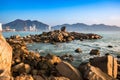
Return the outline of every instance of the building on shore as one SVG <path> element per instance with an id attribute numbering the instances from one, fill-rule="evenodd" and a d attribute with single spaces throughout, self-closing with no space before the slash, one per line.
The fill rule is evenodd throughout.
<path id="1" fill-rule="evenodd" d="M 29 29 L 31 31 L 37 31 L 36 26 L 37 25 L 32 25 L 34 26 L 30 26 Z"/>
<path id="2" fill-rule="evenodd" d="M 15 29 L 11 29 L 8 25 L 5 30 L 5 31 L 9 31 L 14 32 L 17 30 Z"/>
<path id="3" fill-rule="evenodd" d="M 48 30 L 51 31 L 51 26 L 50 27 L 49 25 Z"/>
<path id="4" fill-rule="evenodd" d="M 2 23 L 0 23 L 0 32 L 2 32 Z"/>

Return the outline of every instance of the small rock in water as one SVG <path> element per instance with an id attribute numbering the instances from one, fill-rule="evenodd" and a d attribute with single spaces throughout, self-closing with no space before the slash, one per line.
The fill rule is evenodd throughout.
<path id="1" fill-rule="evenodd" d="M 117 58 L 120 58 L 120 55 L 117 55 Z"/>
<path id="2" fill-rule="evenodd" d="M 78 48 L 74 51 L 77 53 L 82 53 L 82 50 L 79 48 Z"/>
<path id="3" fill-rule="evenodd" d="M 99 55 L 100 53 L 100 51 L 96 49 L 92 49 L 89 54 L 92 55 Z"/>
<path id="4" fill-rule="evenodd" d="M 111 45 L 106 46 L 109 48 L 113 48 L 113 46 Z"/>

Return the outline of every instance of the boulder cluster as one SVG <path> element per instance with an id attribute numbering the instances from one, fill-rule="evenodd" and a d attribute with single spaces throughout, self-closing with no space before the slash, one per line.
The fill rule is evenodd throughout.
<path id="1" fill-rule="evenodd" d="M 101 39 L 102 37 L 102 36 L 95 34 L 91 33 L 87 34 L 75 32 L 67 32 L 65 27 L 62 27 L 61 30 L 56 30 L 48 32 L 44 32 L 41 34 L 31 35 L 23 37 L 18 36 L 20 35 L 15 36 L 11 36 L 10 39 L 17 39 L 17 38 L 29 43 L 36 42 L 50 43 L 55 44 L 57 42 L 67 42 L 75 40 L 81 40 L 82 41 L 86 39 Z"/>
<path id="2" fill-rule="evenodd" d="M 72 66 L 68 61 L 72 61 L 74 60 L 72 56 L 73 55 L 67 55 L 59 56 L 51 54 L 47 54 L 46 56 L 42 56 L 38 53 L 36 52 L 32 52 L 27 49 L 26 43 L 35 42 L 35 41 L 38 37 L 36 37 L 28 36 L 24 38 L 24 37 L 17 36 L 13 36 L 10 38 L 6 38 L 6 40 L 2 37 L 0 35 L 0 80 L 113 80 L 120 79 L 119 74 L 120 69 L 119 62 L 117 62 L 117 59 L 110 55 L 106 55 L 102 57 L 95 57 L 90 59 L 89 62 L 85 63 L 82 63 L 77 67 Z M 53 36 L 56 42 L 63 42 L 64 40 L 64 39 L 68 40 L 68 37 L 61 39 L 59 38 L 55 39 L 55 37 Z M 68 33 L 66 32 L 64 27 L 58 34 L 58 32 L 55 34 L 53 35 L 58 35 L 64 33 Z M 101 52 L 97 51 L 93 50 L 92 52 L 91 50 L 91 54 L 99 53 Z M 48 31 L 47 36 L 45 32 L 46 38 L 48 38 L 48 33 L 52 33 Z M 81 52 L 81 50 L 79 49 L 75 51 L 77 52 Z M 75 40 L 77 36 L 78 35 L 73 35 Z M 44 38 L 39 37 L 39 38 L 41 38 L 37 40 L 42 40 Z M 52 39 L 46 39 L 44 40 L 48 40 L 51 42 Z M 91 39 L 97 39 L 95 38 L 91 37 L 93 38 Z M 81 39 L 80 36 L 79 39 Z M 53 33 L 55 32 L 54 30 Z M 35 37 L 36 39 L 34 39 Z"/>

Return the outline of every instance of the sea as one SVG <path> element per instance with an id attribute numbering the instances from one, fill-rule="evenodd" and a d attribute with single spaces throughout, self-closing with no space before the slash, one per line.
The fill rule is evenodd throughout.
<path id="1" fill-rule="evenodd" d="M 90 58 L 101 56 L 103 56 L 107 53 L 108 53 L 114 56 L 115 57 L 120 56 L 120 31 L 88 31 L 90 32 L 86 31 L 80 31 L 80 33 L 93 33 L 101 35 L 103 37 L 102 39 L 92 40 L 85 40 L 81 41 L 79 40 L 75 40 L 70 42 L 64 43 L 58 43 L 54 44 L 46 43 L 32 43 L 27 45 L 28 49 L 31 51 L 39 52 L 40 54 L 40 55 L 44 56 L 48 54 L 48 53 L 50 54 L 54 54 L 60 56 L 68 54 L 66 55 L 72 55 L 74 59 L 71 63 L 72 64 L 75 66 L 77 66 L 81 63 L 84 62 L 88 62 Z M 31 32 L 27 31 L 29 32 L 19 31 L 21 32 L 4 32 L 2 33 L 6 38 L 14 35 L 19 35 L 23 37 L 24 36 L 37 34 L 41 34 L 42 33 L 41 31 Z M 100 50 L 100 55 L 93 56 L 92 54 L 92 56 L 89 54 L 92 49 L 96 49 Z M 80 48 L 82 51 L 82 53 L 77 53 L 74 51 L 78 48 Z M 110 46 L 109 45 L 113 47 L 111 48 L 107 47 Z"/>

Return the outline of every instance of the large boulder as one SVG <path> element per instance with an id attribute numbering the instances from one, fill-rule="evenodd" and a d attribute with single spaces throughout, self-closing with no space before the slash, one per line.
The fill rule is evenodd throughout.
<path id="1" fill-rule="evenodd" d="M 117 64 L 117 59 L 110 55 L 108 55 L 101 57 L 97 57 L 90 59 L 90 64 L 101 69 L 102 71 L 115 78 L 117 77 L 117 67 L 118 69 Z"/>
<path id="2" fill-rule="evenodd" d="M 82 72 L 84 80 L 115 80 L 115 79 L 105 73 L 98 68 L 90 65 L 89 63 L 85 63 L 87 64 L 83 64 L 79 66 L 80 73 L 81 72 Z"/>
<path id="3" fill-rule="evenodd" d="M 63 62 L 59 63 L 56 67 L 56 68 L 61 75 L 70 79 L 71 80 L 82 80 L 82 78 L 78 70 L 75 68 L 70 64 L 66 62 Z"/>
<path id="4" fill-rule="evenodd" d="M 10 80 L 10 72 L 11 68 L 12 56 L 12 49 L 9 44 L 8 44 L 0 32 L 0 80 Z"/>

